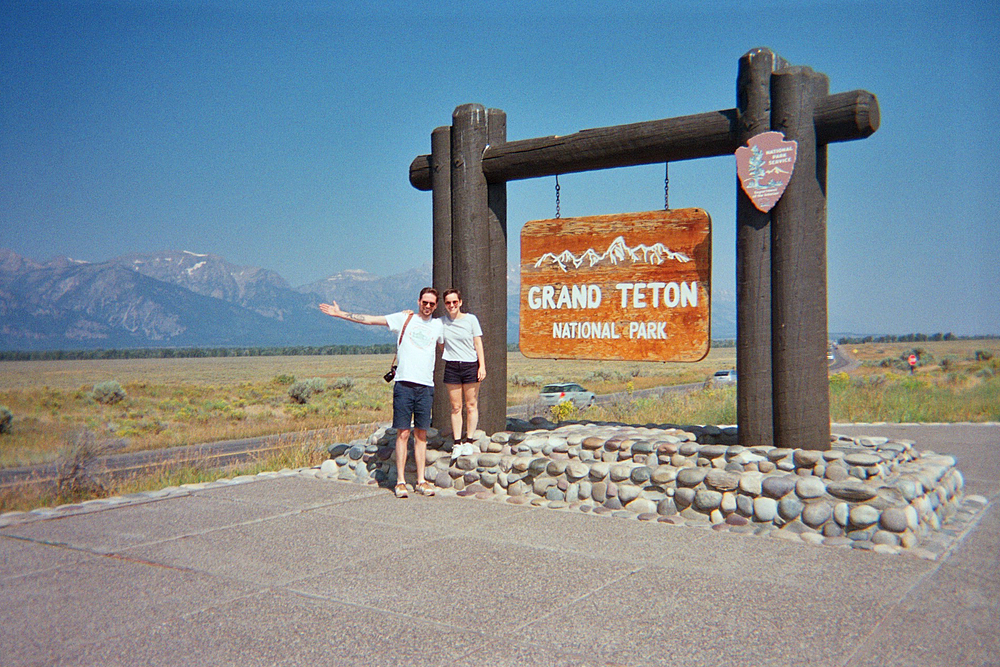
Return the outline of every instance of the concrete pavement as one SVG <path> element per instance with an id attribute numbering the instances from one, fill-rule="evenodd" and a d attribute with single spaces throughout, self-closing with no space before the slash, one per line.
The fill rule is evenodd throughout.
<path id="1" fill-rule="evenodd" d="M 454 497 L 395 499 L 389 490 L 292 474 L 258 477 L 244 483 L 180 489 L 119 503 L 92 503 L 44 516 L 7 517 L 0 524 L 0 665 L 648 665 L 1000 665 L 1000 425 L 896 426 L 834 426 L 835 433 L 889 435 L 916 440 L 918 448 L 956 454 L 970 492 L 991 500 L 939 560 L 826 547 L 710 530 Z"/>

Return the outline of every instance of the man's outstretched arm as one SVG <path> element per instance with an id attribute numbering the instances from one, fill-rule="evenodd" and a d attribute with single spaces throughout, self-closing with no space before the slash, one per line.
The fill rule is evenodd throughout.
<path id="1" fill-rule="evenodd" d="M 330 316 L 344 319 L 348 321 L 369 325 L 379 325 L 388 326 L 385 316 L 378 316 L 350 313 L 343 311 L 334 300 L 331 304 L 322 303 L 319 307 L 322 312 Z"/>

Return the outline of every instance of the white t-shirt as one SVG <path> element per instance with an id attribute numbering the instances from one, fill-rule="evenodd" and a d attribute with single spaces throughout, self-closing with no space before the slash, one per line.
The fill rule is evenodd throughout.
<path id="1" fill-rule="evenodd" d="M 401 342 L 399 342 L 399 333 L 402 329 L 407 318 L 407 314 L 400 312 L 385 316 L 389 329 L 396 335 L 397 344 L 398 364 L 395 381 L 407 381 L 428 386 L 434 386 L 434 370 L 437 343 L 443 342 L 443 327 L 439 319 L 422 320 L 416 312 L 410 319 Z"/>
<path id="2" fill-rule="evenodd" d="M 444 343 L 443 360 L 448 361 L 476 362 L 478 358 L 474 343 L 474 337 L 483 335 L 479 321 L 474 314 L 465 313 L 462 317 L 453 320 L 446 316 L 441 318 L 444 326 Z"/>

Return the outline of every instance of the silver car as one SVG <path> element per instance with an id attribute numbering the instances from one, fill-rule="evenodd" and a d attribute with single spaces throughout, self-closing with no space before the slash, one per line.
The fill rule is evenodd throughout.
<path id="1" fill-rule="evenodd" d="M 715 372 L 713 376 L 709 377 L 705 382 L 705 388 L 722 387 L 737 384 L 737 375 L 736 370 L 720 370 Z"/>
<path id="2" fill-rule="evenodd" d="M 576 383 L 557 383 L 543 386 L 540 396 L 540 401 L 542 405 L 549 406 L 553 406 L 565 401 L 569 401 L 577 408 L 583 408 L 592 406 L 595 401 L 595 394 Z"/>

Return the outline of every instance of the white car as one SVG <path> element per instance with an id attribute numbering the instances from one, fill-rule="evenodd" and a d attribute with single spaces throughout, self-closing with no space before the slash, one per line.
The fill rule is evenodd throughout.
<path id="1" fill-rule="evenodd" d="M 540 401 L 542 405 L 549 406 L 553 406 L 565 401 L 570 401 L 576 408 L 584 408 L 592 406 L 595 401 L 595 394 L 576 383 L 556 383 L 543 386 L 540 396 Z"/>
<path id="2" fill-rule="evenodd" d="M 705 383 L 705 388 L 722 387 L 737 384 L 737 375 L 736 370 L 720 370 L 715 372 L 714 375 L 708 378 Z"/>

